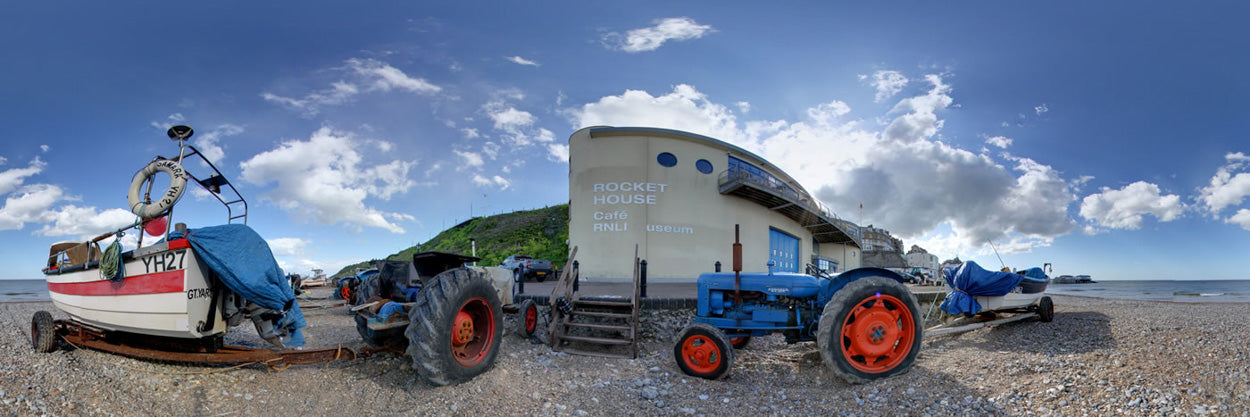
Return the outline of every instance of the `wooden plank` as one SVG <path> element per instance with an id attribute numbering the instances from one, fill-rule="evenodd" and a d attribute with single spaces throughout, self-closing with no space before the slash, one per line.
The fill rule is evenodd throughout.
<path id="1" fill-rule="evenodd" d="M 622 325 L 614 325 L 600 324 L 584 323 L 570 322 L 565 325 L 569 327 L 586 328 L 600 330 L 614 331 L 629 332 L 633 330 L 632 326 Z"/>
<path id="2" fill-rule="evenodd" d="M 951 327 L 937 327 L 928 329 L 923 333 L 927 337 L 936 336 L 948 334 L 965 332 L 982 328 L 1018 321 L 1038 316 L 1036 313 L 1025 313 L 1016 316 L 995 320 L 961 326 Z"/>
<path id="3" fill-rule="evenodd" d="M 602 352 L 588 351 L 571 348 L 562 349 L 562 352 L 566 353 L 579 355 L 618 359 L 633 359 L 629 355 L 606 352 Z"/>
<path id="4" fill-rule="evenodd" d="M 605 312 L 585 311 L 573 310 L 572 315 L 593 317 L 608 318 L 613 318 L 628 319 L 632 317 L 632 314 L 622 313 L 609 313 Z"/>
<path id="5" fill-rule="evenodd" d="M 566 335 L 561 338 L 568 341 L 573 341 L 596 344 L 603 345 L 627 345 L 631 343 L 630 340 L 622 338 L 608 338 L 604 337 L 582 336 Z"/>
<path id="6" fill-rule="evenodd" d="M 586 306 L 609 307 L 631 308 L 634 304 L 630 301 L 616 301 L 600 300 L 580 299 L 574 302 L 574 306 Z"/>

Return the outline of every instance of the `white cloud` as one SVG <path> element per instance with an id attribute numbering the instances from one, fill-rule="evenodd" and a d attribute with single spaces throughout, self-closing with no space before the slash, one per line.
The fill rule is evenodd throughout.
<path id="1" fill-rule="evenodd" d="M 1035 106 L 1034 110 L 1036 114 L 1040 116 L 1041 115 L 1048 112 L 1050 110 L 1049 109 L 1047 105 L 1043 103 L 1044 104 L 1038 105 L 1040 106 Z"/>
<path id="2" fill-rule="evenodd" d="M 460 130 L 466 139 L 473 139 L 481 137 L 481 136 L 477 129 L 473 128 L 464 128 Z"/>
<path id="3" fill-rule="evenodd" d="M 1082 201 L 1079 215 L 1099 226 L 1112 229 L 1124 229 L 1135 230 L 1140 228 L 1145 214 L 1154 215 L 1159 221 L 1168 222 L 1180 217 L 1185 209 L 1178 195 L 1162 195 L 1159 187 L 1155 184 L 1139 181 L 1117 190 L 1103 187 L 1101 192 L 1087 196 Z"/>
<path id="4" fill-rule="evenodd" d="M 509 180 L 497 175 L 488 178 L 478 174 L 475 174 L 472 180 L 476 184 L 483 187 L 492 186 L 498 187 L 501 190 L 505 190 L 510 187 L 511 183 Z"/>
<path id="5" fill-rule="evenodd" d="M 1224 221 L 1227 223 L 1236 224 L 1248 231 L 1250 231 L 1250 209 L 1241 209 Z"/>
<path id="6" fill-rule="evenodd" d="M 134 223 L 136 219 L 136 215 L 125 209 L 115 208 L 99 211 L 94 207 L 80 207 L 72 205 L 68 205 L 51 212 L 48 218 L 42 221 L 50 223 L 43 226 L 36 234 L 48 236 L 74 236 L 82 238 L 94 237 Z M 129 233 L 127 237 L 133 236 L 136 243 L 138 233 Z"/>
<path id="7" fill-rule="evenodd" d="M 414 78 L 395 67 L 378 60 L 353 58 L 345 61 L 345 67 L 334 69 L 336 73 L 351 80 L 331 82 L 330 87 L 308 93 L 302 98 L 287 97 L 267 92 L 261 94 L 263 99 L 300 110 L 307 115 L 315 115 L 322 107 L 340 105 L 349 102 L 356 96 L 364 92 L 400 90 L 423 95 L 435 94 L 442 91 L 442 87 L 433 84 L 422 78 Z"/>
<path id="8" fill-rule="evenodd" d="M 1241 205 L 1244 199 L 1250 195 L 1250 172 L 1237 172 L 1246 171 L 1250 164 L 1250 157 L 1240 152 L 1225 154 L 1226 164 L 1217 169 L 1216 174 L 1209 180 L 1209 185 L 1200 189 L 1198 200 L 1205 205 L 1209 213 L 1213 216 L 1217 216 L 1219 212 L 1228 207 Z"/>
<path id="9" fill-rule="evenodd" d="M 494 110 L 489 110 L 489 117 L 493 120 L 495 129 L 503 130 L 510 129 L 532 125 L 536 119 L 528 112 L 518 110 L 512 107 L 508 107 Z"/>
<path id="10" fill-rule="evenodd" d="M 514 63 L 525 66 L 533 66 L 537 67 L 541 65 L 534 61 L 529 60 L 518 56 L 512 56 L 510 57 L 506 57 L 507 60 Z"/>
<path id="11" fill-rule="evenodd" d="M 735 103 L 735 104 L 738 108 L 740 112 L 741 113 L 745 114 L 750 112 L 751 108 L 751 106 L 749 102 L 744 101 L 740 101 Z"/>
<path id="12" fill-rule="evenodd" d="M 1008 147 L 1013 143 L 1013 139 L 1002 136 L 996 136 L 985 139 L 985 143 L 1004 149 Z"/>
<path id="13" fill-rule="evenodd" d="M 568 163 L 569 159 L 569 148 L 567 144 L 556 144 L 548 144 L 548 160 L 561 163 Z"/>
<path id="14" fill-rule="evenodd" d="M 881 102 L 892 97 L 903 89 L 910 81 L 901 73 L 897 71 L 887 70 L 881 70 L 875 72 L 872 77 L 872 86 L 876 89 L 875 102 Z M 861 79 L 866 79 L 866 76 L 861 76 Z"/>
<path id="15" fill-rule="evenodd" d="M 45 153 L 50 151 L 50 146 L 45 144 L 41 144 L 40 147 L 41 151 Z"/>
<path id="16" fill-rule="evenodd" d="M 26 178 L 39 173 L 46 167 L 46 163 L 36 157 L 31 162 L 27 168 L 16 168 L 10 169 L 0 172 L 0 195 L 7 194 L 15 190 L 23 184 Z M 0 157 L 0 163 L 4 162 Z"/>
<path id="17" fill-rule="evenodd" d="M 225 159 L 225 152 L 219 141 L 224 137 L 240 135 L 245 130 L 241 126 L 230 124 L 222 124 L 204 133 L 196 135 L 192 141 L 194 145 L 204 156 L 215 164 L 220 166 Z"/>
<path id="18" fill-rule="evenodd" d="M 292 257 L 303 256 L 305 249 L 310 242 L 306 240 L 298 238 L 276 238 L 267 240 L 268 245 L 275 256 L 290 256 Z"/>
<path id="19" fill-rule="evenodd" d="M 0 230 L 20 230 L 29 222 L 46 222 L 52 218 L 52 207 L 66 197 L 61 188 L 53 185 L 41 184 L 35 184 L 22 187 L 6 197 L 3 207 L 0 207 Z"/>
<path id="20" fill-rule="evenodd" d="M 322 224 L 347 224 L 359 227 L 377 227 L 396 233 L 404 233 L 403 227 L 386 220 L 390 214 L 365 205 L 365 200 L 373 198 L 388 199 L 392 194 L 404 192 L 413 185 L 407 174 L 414 163 L 396 160 L 388 163 L 367 163 L 356 149 L 360 146 L 350 134 L 323 127 L 313 133 L 307 141 L 293 140 L 282 143 L 279 147 L 259 154 L 240 164 L 243 180 L 256 185 L 277 184 L 262 196 L 287 211 Z"/>
<path id="21" fill-rule="evenodd" d="M 482 157 L 479 153 L 456 150 L 452 150 L 461 159 L 461 166 L 456 170 L 463 170 L 463 168 L 468 168 L 479 167 L 483 165 L 484 161 Z"/>
<path id="22" fill-rule="evenodd" d="M 654 21 L 654 26 L 630 30 L 623 35 L 615 32 L 606 34 L 603 38 L 604 44 L 610 48 L 632 53 L 655 50 L 668 41 L 681 41 L 700 38 L 714 30 L 710 25 L 700 25 L 692 19 L 684 17 L 661 19 Z"/>
<path id="23" fill-rule="evenodd" d="M 905 238 L 918 238 L 943 225 L 952 231 L 950 248 L 980 248 L 989 240 L 1017 242 L 1019 248 L 1047 245 L 1055 237 L 1071 232 L 1076 223 L 1067 216 L 1067 208 L 1076 198 L 1067 182 L 1052 168 L 1027 158 L 1008 158 L 1010 169 L 987 155 L 979 155 L 933 139 L 944 123 L 936 115 L 953 104 L 951 89 L 938 75 L 923 77 L 931 88 L 923 94 L 899 100 L 883 130 L 848 117 L 850 108 L 838 100 L 816 105 L 807 111 L 807 119 L 796 122 L 760 120 L 740 122 L 726 106 L 714 102 L 690 85 L 678 85 L 669 93 L 655 97 L 644 91 L 631 90 L 563 111 L 577 128 L 596 125 L 623 126 L 646 126 L 682 130 L 723 140 L 759 154 L 794 177 L 835 213 L 857 213 L 860 201 L 864 203 L 864 221 L 884 227 Z"/>

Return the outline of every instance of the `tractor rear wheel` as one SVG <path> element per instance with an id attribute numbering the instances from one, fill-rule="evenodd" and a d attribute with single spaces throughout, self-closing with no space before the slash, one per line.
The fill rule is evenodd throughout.
<path id="1" fill-rule="evenodd" d="M 538 318 L 537 308 L 531 299 L 526 299 L 520 303 L 519 307 L 521 330 L 521 334 L 527 338 L 534 334 L 537 326 Z"/>
<path id="2" fill-rule="evenodd" d="M 31 335 L 33 348 L 37 351 L 43 353 L 53 352 L 56 348 L 55 325 L 53 318 L 49 312 L 40 310 L 35 313 L 32 318 Z"/>
<path id="3" fill-rule="evenodd" d="M 852 282 L 836 292 L 825 306 L 820 319 L 817 340 L 822 358 L 835 374 L 848 383 L 857 384 L 904 373 L 909 370 L 919 352 L 924 331 L 919 323 L 919 305 L 914 295 L 901 283 L 887 277 L 867 277 Z"/>
<path id="4" fill-rule="evenodd" d="M 435 385 L 442 386 L 464 382 L 491 368 L 498 353 L 503 324 L 502 308 L 497 293 L 480 271 L 464 268 L 457 268 L 440 273 L 431 279 L 417 296 L 410 314 L 411 321 L 405 332 L 409 342 L 406 352 L 412 359 L 414 367 L 423 378 Z"/>
<path id="5" fill-rule="evenodd" d="M 713 380 L 718 379 L 725 375 L 732 365 L 733 351 L 730 341 L 723 331 L 705 323 L 695 323 L 685 328 L 679 337 L 677 343 L 674 347 L 674 356 L 680 369 L 688 375 Z"/>

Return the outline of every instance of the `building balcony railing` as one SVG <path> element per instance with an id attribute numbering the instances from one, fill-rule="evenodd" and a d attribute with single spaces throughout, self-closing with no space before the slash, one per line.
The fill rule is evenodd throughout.
<path id="1" fill-rule="evenodd" d="M 809 228 L 822 230 L 813 230 L 813 234 L 818 234 L 818 241 L 838 241 L 851 240 L 861 247 L 862 236 L 858 227 L 847 221 L 842 220 L 831 210 L 805 192 L 801 192 L 783 181 L 770 174 L 737 169 L 722 171 L 717 180 L 721 194 L 733 194 L 753 201 L 771 209 L 785 214 Z M 829 239 L 820 239 L 820 234 L 842 236 L 828 236 Z"/>

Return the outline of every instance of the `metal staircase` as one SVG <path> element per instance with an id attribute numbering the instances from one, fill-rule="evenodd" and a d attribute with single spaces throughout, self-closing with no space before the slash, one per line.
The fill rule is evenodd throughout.
<path id="1" fill-rule="evenodd" d="M 553 350 L 574 354 L 599 357 L 635 359 L 638 355 L 639 313 L 640 309 L 639 284 L 639 260 L 636 249 L 634 260 L 633 293 L 629 300 L 607 300 L 600 297 L 583 297 L 577 290 L 578 264 L 574 261 L 578 248 L 574 246 L 565 268 L 550 297 L 551 308 L 550 345 Z"/>

